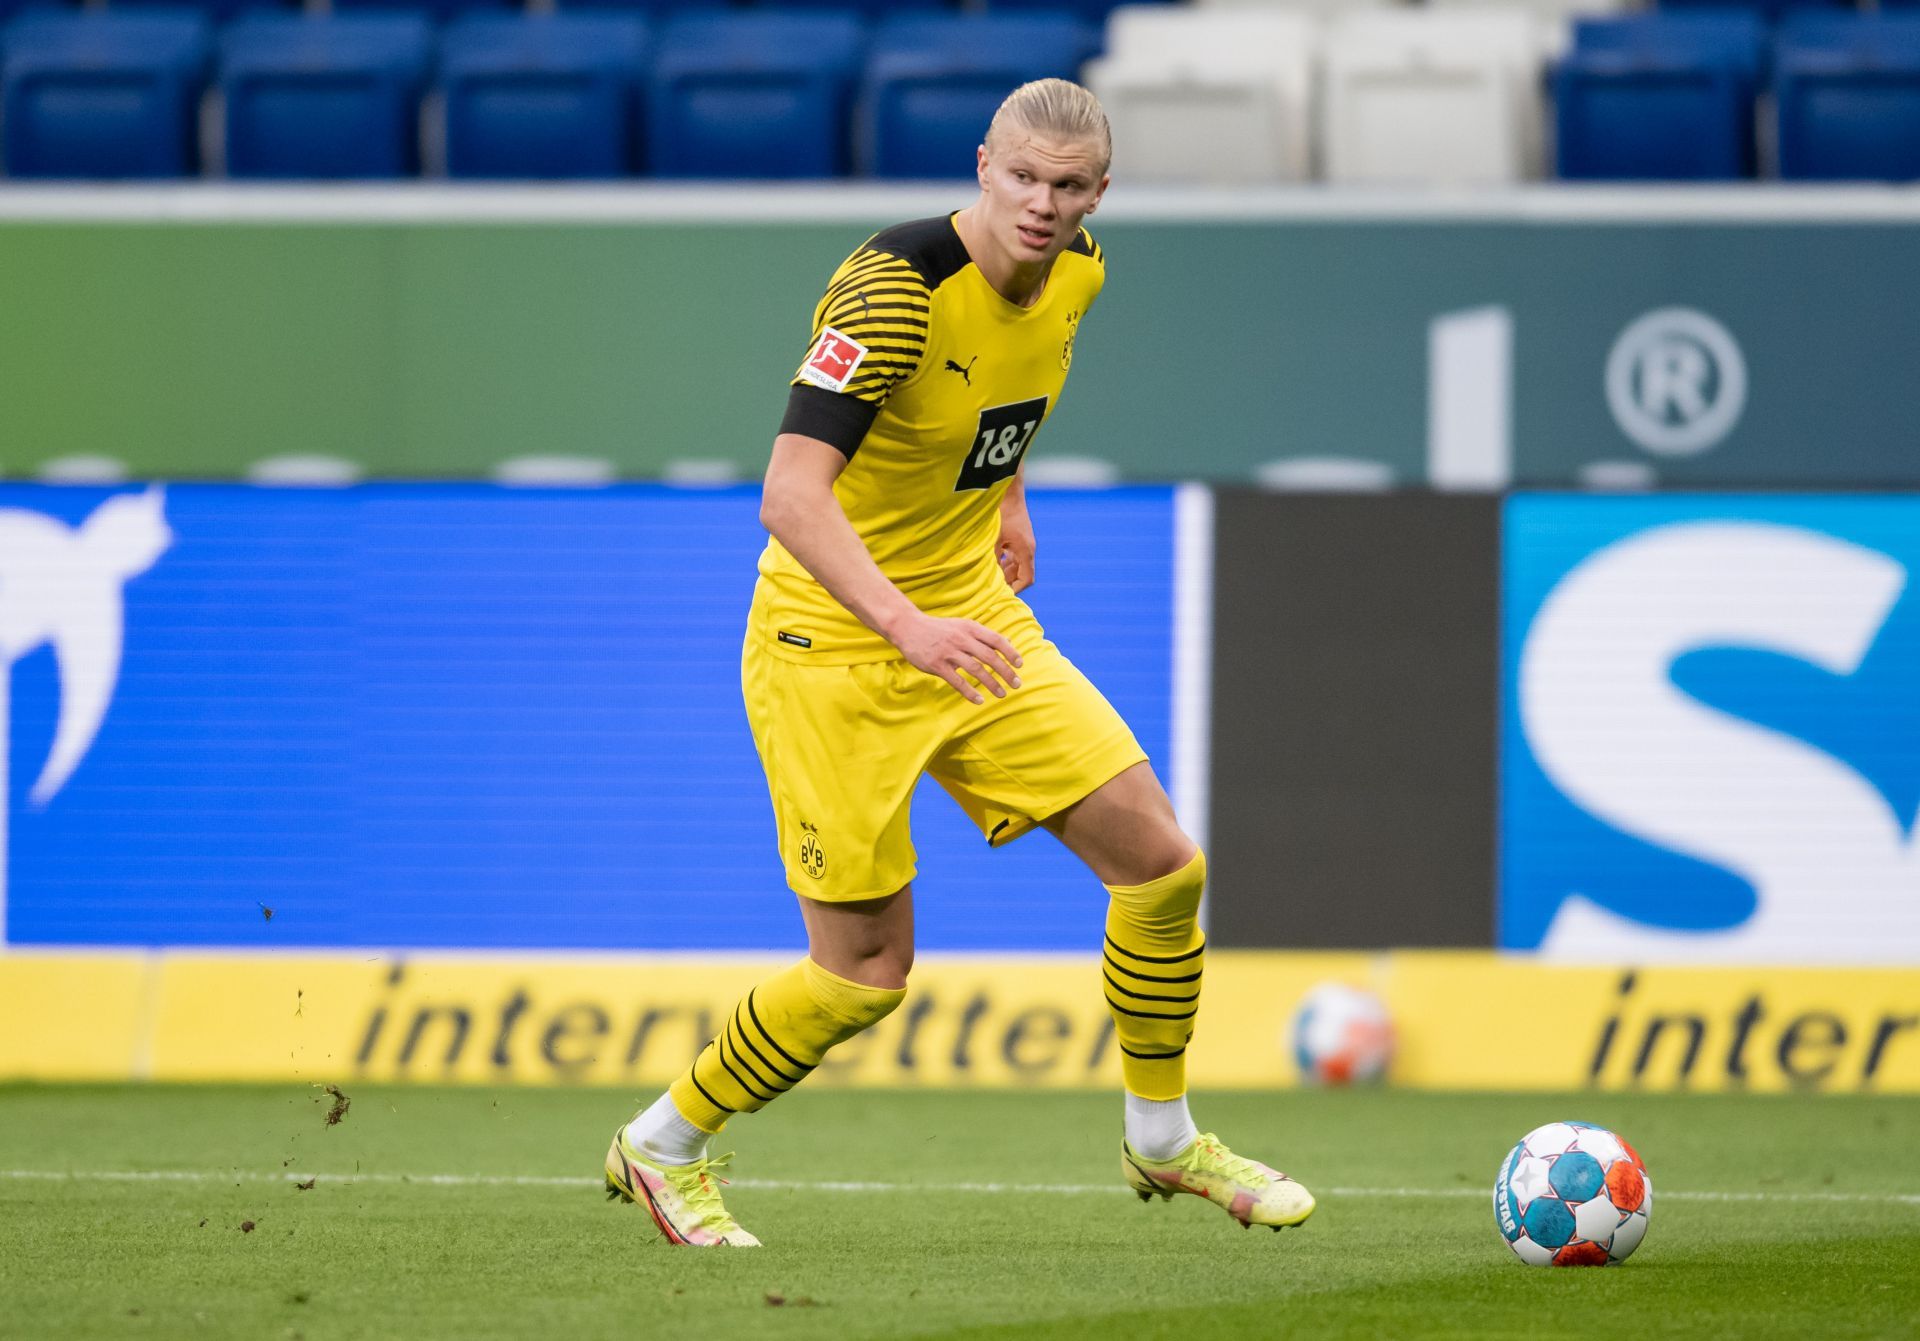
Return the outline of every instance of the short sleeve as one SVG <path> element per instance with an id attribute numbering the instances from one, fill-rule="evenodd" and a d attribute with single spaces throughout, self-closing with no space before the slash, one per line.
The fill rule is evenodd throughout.
<path id="1" fill-rule="evenodd" d="M 927 347 L 931 296 L 926 280 L 908 260 L 862 247 L 838 269 L 816 309 L 811 342 L 791 384 L 857 398 L 878 408 L 895 388 L 915 373 Z"/>

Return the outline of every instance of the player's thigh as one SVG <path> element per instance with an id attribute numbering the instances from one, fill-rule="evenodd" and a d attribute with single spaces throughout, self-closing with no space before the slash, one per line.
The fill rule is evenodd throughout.
<path id="1" fill-rule="evenodd" d="M 1006 843 L 1077 803 L 1147 757 L 1127 723 L 1087 676 L 1050 642 L 1025 655 L 1021 688 L 974 711 L 929 763 L 928 771 L 950 792 L 993 845 Z"/>
<path id="2" fill-rule="evenodd" d="M 832 903 L 881 899 L 910 883 L 916 869 L 907 816 L 913 788 L 941 733 L 940 720 L 890 688 L 899 679 L 885 663 L 852 666 L 812 665 L 784 660 L 750 642 L 743 656 L 743 688 L 749 720 L 764 769 L 775 814 L 778 847 L 790 887 L 803 898 Z"/>

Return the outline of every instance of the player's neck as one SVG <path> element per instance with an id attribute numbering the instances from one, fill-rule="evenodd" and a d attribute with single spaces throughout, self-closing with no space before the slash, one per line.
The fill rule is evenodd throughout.
<path id="1" fill-rule="evenodd" d="M 971 260 L 991 287 L 1010 303 L 1022 308 L 1031 307 L 1038 301 L 1045 288 L 1053 264 L 1052 260 L 1037 262 L 1020 262 L 998 246 L 976 216 L 974 206 L 958 211 L 954 218 L 954 226 Z"/>

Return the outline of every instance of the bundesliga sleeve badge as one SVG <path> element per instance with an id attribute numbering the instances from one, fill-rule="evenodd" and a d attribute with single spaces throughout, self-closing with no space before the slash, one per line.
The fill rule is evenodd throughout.
<path id="1" fill-rule="evenodd" d="M 868 352 L 865 346 L 832 328 L 826 327 L 799 371 L 802 380 L 834 393 L 844 391 Z"/>

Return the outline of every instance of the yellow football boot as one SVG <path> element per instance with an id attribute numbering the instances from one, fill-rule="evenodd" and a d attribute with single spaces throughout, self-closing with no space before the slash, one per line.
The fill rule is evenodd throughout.
<path id="1" fill-rule="evenodd" d="M 717 1176 L 732 1158 L 731 1153 L 682 1165 L 661 1164 L 650 1159 L 630 1144 L 624 1124 L 616 1133 L 607 1156 L 605 1174 L 608 1196 L 644 1206 L 663 1236 L 673 1244 L 706 1247 L 728 1246 L 745 1247 L 761 1246 L 759 1240 L 737 1223 L 722 1203 L 719 1189 L 726 1181 Z"/>
<path id="2" fill-rule="evenodd" d="M 1264 1225 L 1276 1230 L 1299 1225 L 1311 1215 L 1316 1204 L 1312 1195 L 1287 1175 L 1255 1161 L 1232 1154 L 1212 1133 L 1205 1133 L 1168 1161 L 1149 1160 L 1137 1153 L 1122 1139 L 1122 1175 L 1144 1202 L 1156 1195 L 1169 1201 L 1177 1192 L 1202 1196 L 1225 1209 L 1242 1226 Z"/>

